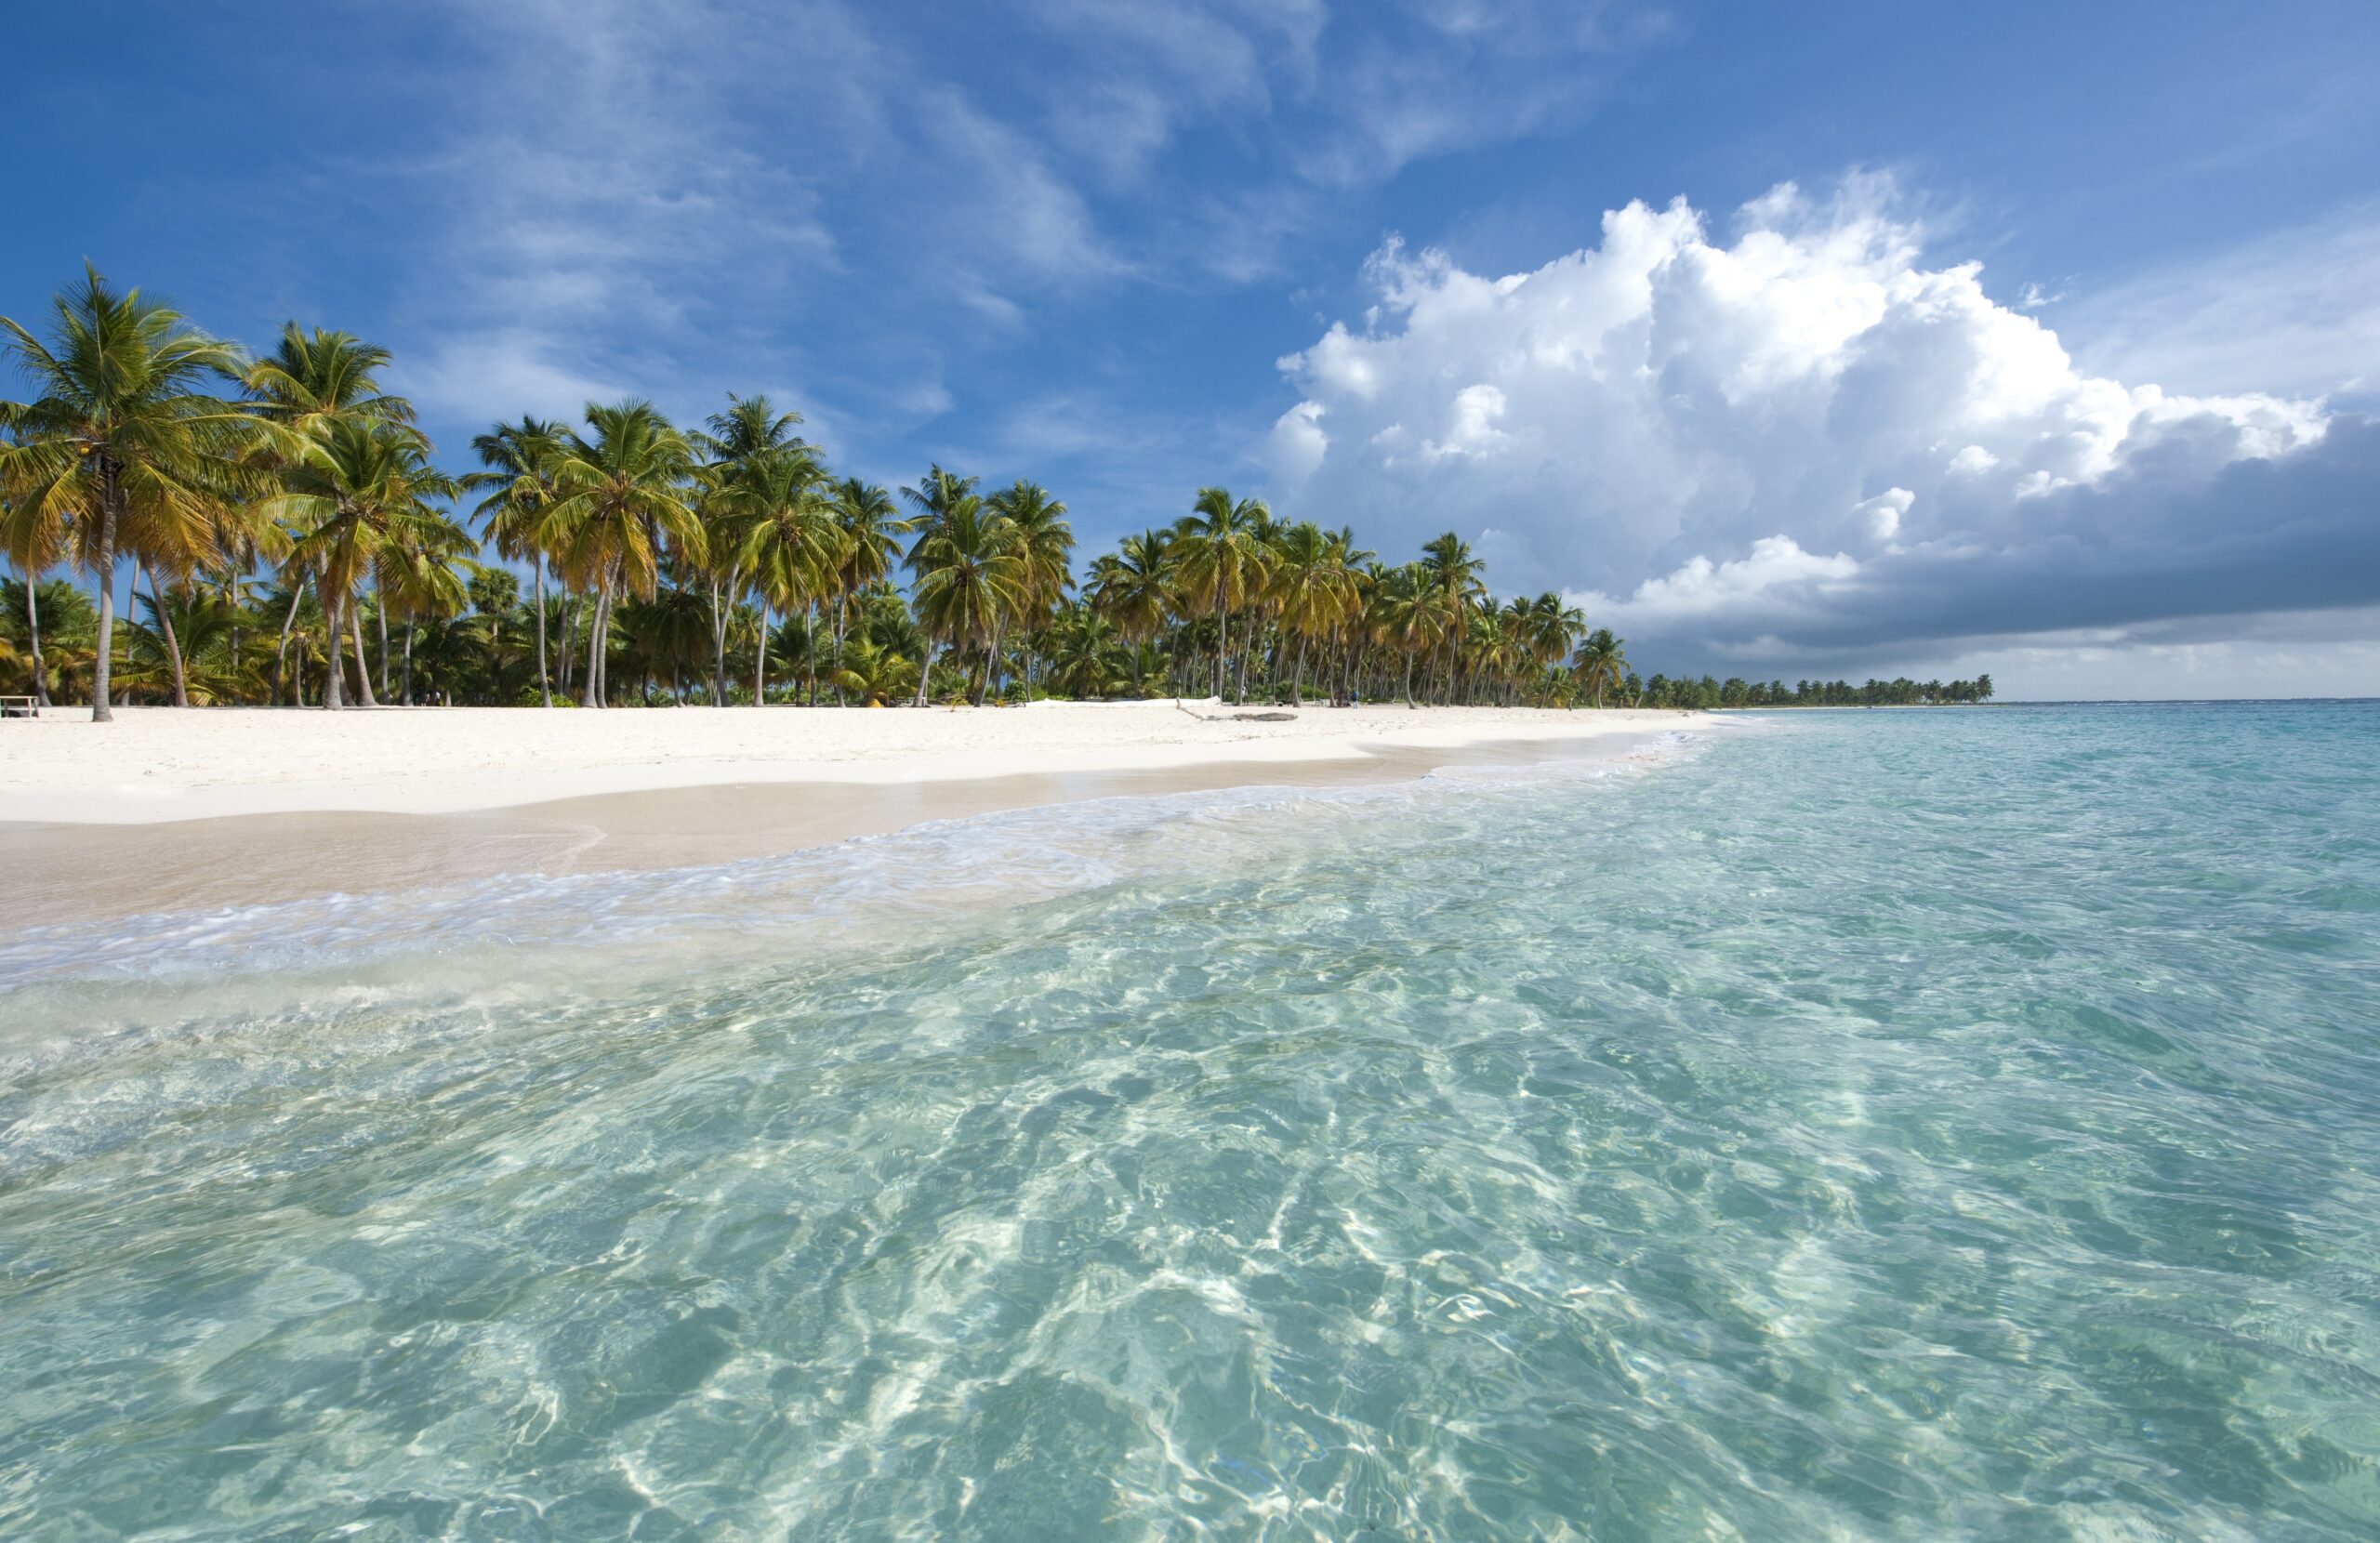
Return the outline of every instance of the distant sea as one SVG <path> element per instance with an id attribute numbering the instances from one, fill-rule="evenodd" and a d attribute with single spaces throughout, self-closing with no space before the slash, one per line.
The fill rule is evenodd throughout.
<path id="1" fill-rule="evenodd" d="M 1627 771 L 1446 772 L 1400 789 L 1253 790 L 1031 811 L 726 867 L 374 895 L 0 936 L 0 1536 L 16 1540 L 363 1538 L 2370 1539 L 2380 1536 L 2380 705 L 2271 703 L 1774 713 L 1705 721 Z"/>

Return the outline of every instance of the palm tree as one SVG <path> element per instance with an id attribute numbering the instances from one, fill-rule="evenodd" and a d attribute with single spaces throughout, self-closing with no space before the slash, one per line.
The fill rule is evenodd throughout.
<path id="1" fill-rule="evenodd" d="M 92 682 L 93 719 L 108 721 L 115 568 L 120 553 L 185 552 L 201 547 L 226 503 L 265 490 L 255 453 L 274 442 L 271 427 L 241 404 L 203 391 L 205 384 L 240 381 L 246 363 L 236 349 L 196 331 L 180 314 L 131 290 L 118 292 L 87 264 L 83 284 L 56 297 L 47 342 L 10 318 L 0 317 L 8 353 L 35 384 L 36 398 L 7 408 L 10 442 L 0 448 L 0 482 L 34 521 L 66 525 L 98 589 L 98 635 Z"/>
<path id="2" fill-rule="evenodd" d="M 560 424 L 525 415 L 516 424 L 497 423 L 491 431 L 475 436 L 470 444 L 486 470 L 468 474 L 459 481 L 463 489 L 492 489 L 474 512 L 501 558 L 532 562 L 536 629 L 536 660 L 541 706 L 553 706 L 548 646 L 546 575 L 550 534 L 549 517 L 558 495 L 551 472 L 565 429 Z"/>
<path id="3" fill-rule="evenodd" d="M 1260 590 L 1270 565 L 1270 552 L 1263 534 L 1271 514 L 1265 503 L 1252 498 L 1234 500 L 1225 489 L 1212 486 L 1201 489 L 1194 502 L 1193 513 L 1177 526 L 1173 550 L 1183 588 L 1210 607 L 1218 626 L 1215 686 L 1218 701 L 1223 694 L 1229 642 L 1228 614 Z"/>
<path id="4" fill-rule="evenodd" d="M 693 508 L 694 460 L 690 442 L 647 402 L 633 401 L 614 405 L 588 404 L 584 416 L 592 435 L 571 431 L 562 436 L 551 470 L 557 496 L 549 513 L 565 574 L 579 587 L 594 592 L 584 706 L 601 707 L 607 685 L 604 668 L 612 606 L 620 593 L 649 600 L 654 592 L 664 549 L 672 547 L 698 561 L 706 552 L 704 532 Z"/>
<path id="5" fill-rule="evenodd" d="M 71 534 L 69 522 L 53 512 L 45 514 L 38 502 L 0 498 L 0 548 L 22 576 L 28 640 L 27 664 L 37 706 L 51 706 L 42 647 L 38 592 L 41 573 L 65 560 Z"/>
<path id="6" fill-rule="evenodd" d="M 982 501 L 974 492 L 977 478 L 961 478 L 942 469 L 937 463 L 917 487 L 903 487 L 902 494 L 919 512 L 903 526 L 916 536 L 903 560 L 913 575 L 921 574 L 929 564 L 928 547 L 958 520 L 981 523 Z M 920 664 L 914 706 L 924 706 L 929 691 L 937 639 L 934 627 L 926 623 L 921 607 L 918 615 L 925 635 L 925 649 Z"/>
<path id="7" fill-rule="evenodd" d="M 727 466 L 714 495 L 725 550 L 720 566 L 738 584 L 748 584 L 762 602 L 753 684 L 755 706 L 764 704 L 768 611 L 772 607 L 784 613 L 809 607 L 836 586 L 844 539 L 824 485 L 825 477 L 806 448 L 797 442 L 753 454 Z M 805 635 L 814 692 L 814 628 Z"/>
<path id="8" fill-rule="evenodd" d="M 841 538 L 842 561 L 836 575 L 833 646 L 840 659 L 854 598 L 887 579 L 899 548 L 896 533 L 903 528 L 890 495 L 882 488 L 851 476 L 836 485 L 833 495 L 834 517 Z M 836 684 L 839 702 L 844 687 Z"/>
<path id="9" fill-rule="evenodd" d="M 1409 707 L 1415 706 L 1412 688 L 1412 666 L 1416 658 L 1432 649 L 1446 630 L 1454 613 L 1448 607 L 1444 589 L 1421 563 L 1408 563 L 1382 574 L 1373 584 L 1370 625 L 1375 640 L 1404 655 L 1403 693 Z"/>
<path id="10" fill-rule="evenodd" d="M 327 670 L 323 706 L 335 710 L 346 705 L 341 662 L 343 626 L 353 631 L 362 703 L 372 706 L 376 703 L 363 653 L 360 624 L 350 606 L 366 574 L 386 576 L 414 550 L 428 552 L 450 548 L 453 525 L 426 500 L 453 495 L 457 484 L 428 464 L 421 439 L 357 418 L 330 420 L 317 444 L 284 474 L 284 491 L 272 501 L 272 510 L 302 529 L 291 557 L 315 576 L 324 618 Z"/>
<path id="11" fill-rule="evenodd" d="M 710 415 L 704 430 L 691 437 L 708 460 L 704 469 L 707 488 L 715 490 L 737 480 L 759 459 L 792 453 L 810 464 L 813 481 L 824 481 L 825 472 L 815 465 L 813 450 L 793 432 L 803 420 L 798 412 L 778 412 L 764 394 L 739 398 L 730 393 L 727 411 Z M 714 702 L 723 705 L 726 698 L 726 638 L 729 604 L 734 599 L 732 588 L 737 578 L 730 558 L 734 544 L 732 537 L 713 543 L 718 560 L 710 574 Z M 731 508 L 710 505 L 709 511 L 729 521 L 740 518 Z M 762 617 L 762 645 L 765 650 L 766 613 Z M 756 683 L 755 706 L 762 705 L 760 689 Z"/>
<path id="12" fill-rule="evenodd" d="M 1451 530 L 1424 544 L 1422 563 L 1431 582 L 1439 591 L 1450 624 L 1445 628 L 1447 699 L 1451 704 L 1458 647 L 1462 636 L 1460 612 L 1485 590 L 1481 576 L 1485 565 Z"/>
<path id="13" fill-rule="evenodd" d="M 1606 687 L 1617 684 L 1627 667 L 1622 640 L 1616 638 L 1609 627 L 1599 627 L 1591 632 L 1580 645 L 1575 671 L 1580 686 L 1593 693 L 1595 706 L 1599 709 L 1604 706 L 1604 692 Z"/>
<path id="14" fill-rule="evenodd" d="M 831 679 L 838 690 L 854 692 L 865 706 L 873 707 L 883 706 L 893 698 L 910 692 L 918 667 L 911 659 L 880 647 L 866 637 L 854 638 L 840 651 L 839 666 Z"/>
<path id="15" fill-rule="evenodd" d="M 1167 533 L 1151 530 L 1123 538 L 1116 553 L 1104 554 L 1093 562 L 1088 593 L 1091 605 L 1132 649 L 1133 684 L 1136 695 L 1143 690 L 1139 647 L 1151 641 L 1163 630 L 1177 598 Z"/>
<path id="16" fill-rule="evenodd" d="M 374 578 L 383 626 L 383 692 L 387 692 L 385 625 L 390 612 L 404 621 L 403 670 L 398 699 L 408 706 L 413 702 L 413 659 L 417 624 L 423 620 L 441 621 L 459 614 L 470 601 L 464 571 L 480 571 L 474 556 L 479 546 L 465 528 L 439 512 L 423 507 L 412 517 L 399 522 L 381 552 Z"/>
<path id="17" fill-rule="evenodd" d="M 1022 570 L 1019 615 L 1027 632 L 1027 653 L 1024 675 L 1028 691 L 1031 683 L 1030 627 L 1048 613 L 1073 584 L 1069 556 L 1075 543 L 1064 503 L 1052 498 L 1041 485 L 1021 478 L 1012 486 L 993 495 L 987 505 L 1014 527 Z M 999 650 L 999 631 L 996 625 L 991 649 L 996 659 Z"/>
<path id="18" fill-rule="evenodd" d="M 275 352 L 250 364 L 244 381 L 257 400 L 255 411 L 310 439 L 317 439 L 331 421 L 354 418 L 394 429 L 410 429 L 416 418 L 413 407 L 404 398 L 381 391 L 377 374 L 390 362 L 389 349 L 364 342 L 342 331 L 302 331 L 295 321 L 286 323 Z"/>
<path id="19" fill-rule="evenodd" d="M 1302 705 L 1307 645 L 1312 639 L 1332 633 L 1355 610 L 1360 591 L 1360 575 L 1346 561 L 1347 548 L 1310 521 L 1302 521 L 1281 528 L 1273 547 L 1272 601 L 1283 629 L 1297 640 L 1291 686 L 1291 704 Z"/>
<path id="20" fill-rule="evenodd" d="M 991 646 L 1004 619 L 1017 611 L 1025 592 L 1025 560 L 1021 537 L 1013 522 L 989 511 L 971 494 L 956 503 L 936 526 L 930 528 L 907 559 L 913 573 L 912 603 L 927 637 L 957 649 Z M 980 706 L 993 668 L 987 653 L 983 675 L 972 696 Z M 920 697 L 928 688 L 921 678 Z"/>

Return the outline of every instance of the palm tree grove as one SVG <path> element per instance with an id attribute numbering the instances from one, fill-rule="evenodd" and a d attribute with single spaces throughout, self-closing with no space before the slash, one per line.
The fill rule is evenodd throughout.
<path id="1" fill-rule="evenodd" d="M 588 405 L 575 424 L 522 416 L 473 437 L 467 473 L 443 471 L 410 404 L 380 386 L 389 352 L 343 332 L 286 326 L 270 353 L 256 357 L 88 268 L 37 326 L 0 316 L 0 345 L 30 389 L 0 405 L 0 535 L 12 574 L 0 592 L 0 691 L 110 717 L 114 705 L 850 706 L 1197 695 L 1232 701 L 1687 707 L 1948 704 L 1988 700 L 1991 681 L 1755 682 L 1638 675 L 1619 639 L 1554 593 L 1497 599 L 1472 547 L 1449 531 L 1401 563 L 1219 486 L 1197 490 L 1175 523 L 1133 534 L 1078 569 L 1066 503 L 1033 481 L 995 488 L 937 465 L 898 493 L 837 474 L 764 396 L 733 397 L 697 428 L 673 424 L 646 401 Z M 115 576 L 129 569 L 133 610 L 117 614 Z"/>

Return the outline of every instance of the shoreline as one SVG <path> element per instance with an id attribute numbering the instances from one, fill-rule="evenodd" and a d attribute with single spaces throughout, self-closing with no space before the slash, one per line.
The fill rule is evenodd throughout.
<path id="1" fill-rule="evenodd" d="M 668 707 L 648 709 L 427 708 L 351 709 L 338 714 L 272 708 L 123 708 L 110 726 L 60 714 L 0 727 L 0 825 L 152 825 L 239 816 L 337 812 L 456 815 L 605 796 L 741 785 L 900 785 L 1333 761 L 1356 763 L 1387 751 L 1451 751 L 1499 742 L 1585 743 L 1675 725 L 1696 715 L 1672 710 L 1304 706 L 1290 722 L 1233 721 L 1229 713 L 1283 710 L 1163 701 L 1044 704 L 1005 708 L 855 709 Z"/>
<path id="2" fill-rule="evenodd" d="M 253 781 L 188 799 L 130 800 L 103 790 L 24 801 L 11 789 L 0 838 L 0 914 L 71 925 L 356 894 L 435 889 L 504 877 L 702 867 L 813 850 L 946 821 L 1111 798 L 1148 798 L 1259 785 L 1340 787 L 1412 783 L 1442 768 L 1616 764 L 1650 756 L 1685 714 L 1549 714 L 1534 733 L 1513 733 L 1509 722 L 1418 724 L 1399 740 L 1322 734 L 1105 745 L 1081 755 L 1053 742 L 1012 745 L 1006 754 L 935 751 L 725 765 L 710 761 L 550 767 L 497 777 L 425 772 L 399 785 L 415 808 L 372 807 L 389 789 L 378 784 L 344 788 L 362 807 L 307 805 L 315 785 Z M 592 789 L 487 805 L 440 807 L 496 790 L 526 795 L 557 785 Z M 97 818 L 39 821 L 20 811 L 60 804 L 99 812 Z M 1293 728 L 1297 725 L 1196 724 L 1182 718 L 1183 731 Z"/>

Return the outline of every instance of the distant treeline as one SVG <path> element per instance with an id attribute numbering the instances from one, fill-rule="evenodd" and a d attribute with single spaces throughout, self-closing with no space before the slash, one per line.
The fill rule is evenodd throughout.
<path id="1" fill-rule="evenodd" d="M 1826 707 L 1960 705 L 1982 703 L 1993 696 L 1992 679 L 1987 674 L 1971 680 L 1870 679 L 1857 686 L 1845 681 L 1801 680 L 1789 687 L 1779 679 L 1763 683 L 1732 677 L 1723 681 L 1707 675 L 1698 679 L 1673 679 L 1658 674 L 1641 684 L 1632 674 L 1625 682 L 1625 696 L 1648 706 L 1706 708 L 1820 706 Z"/>

